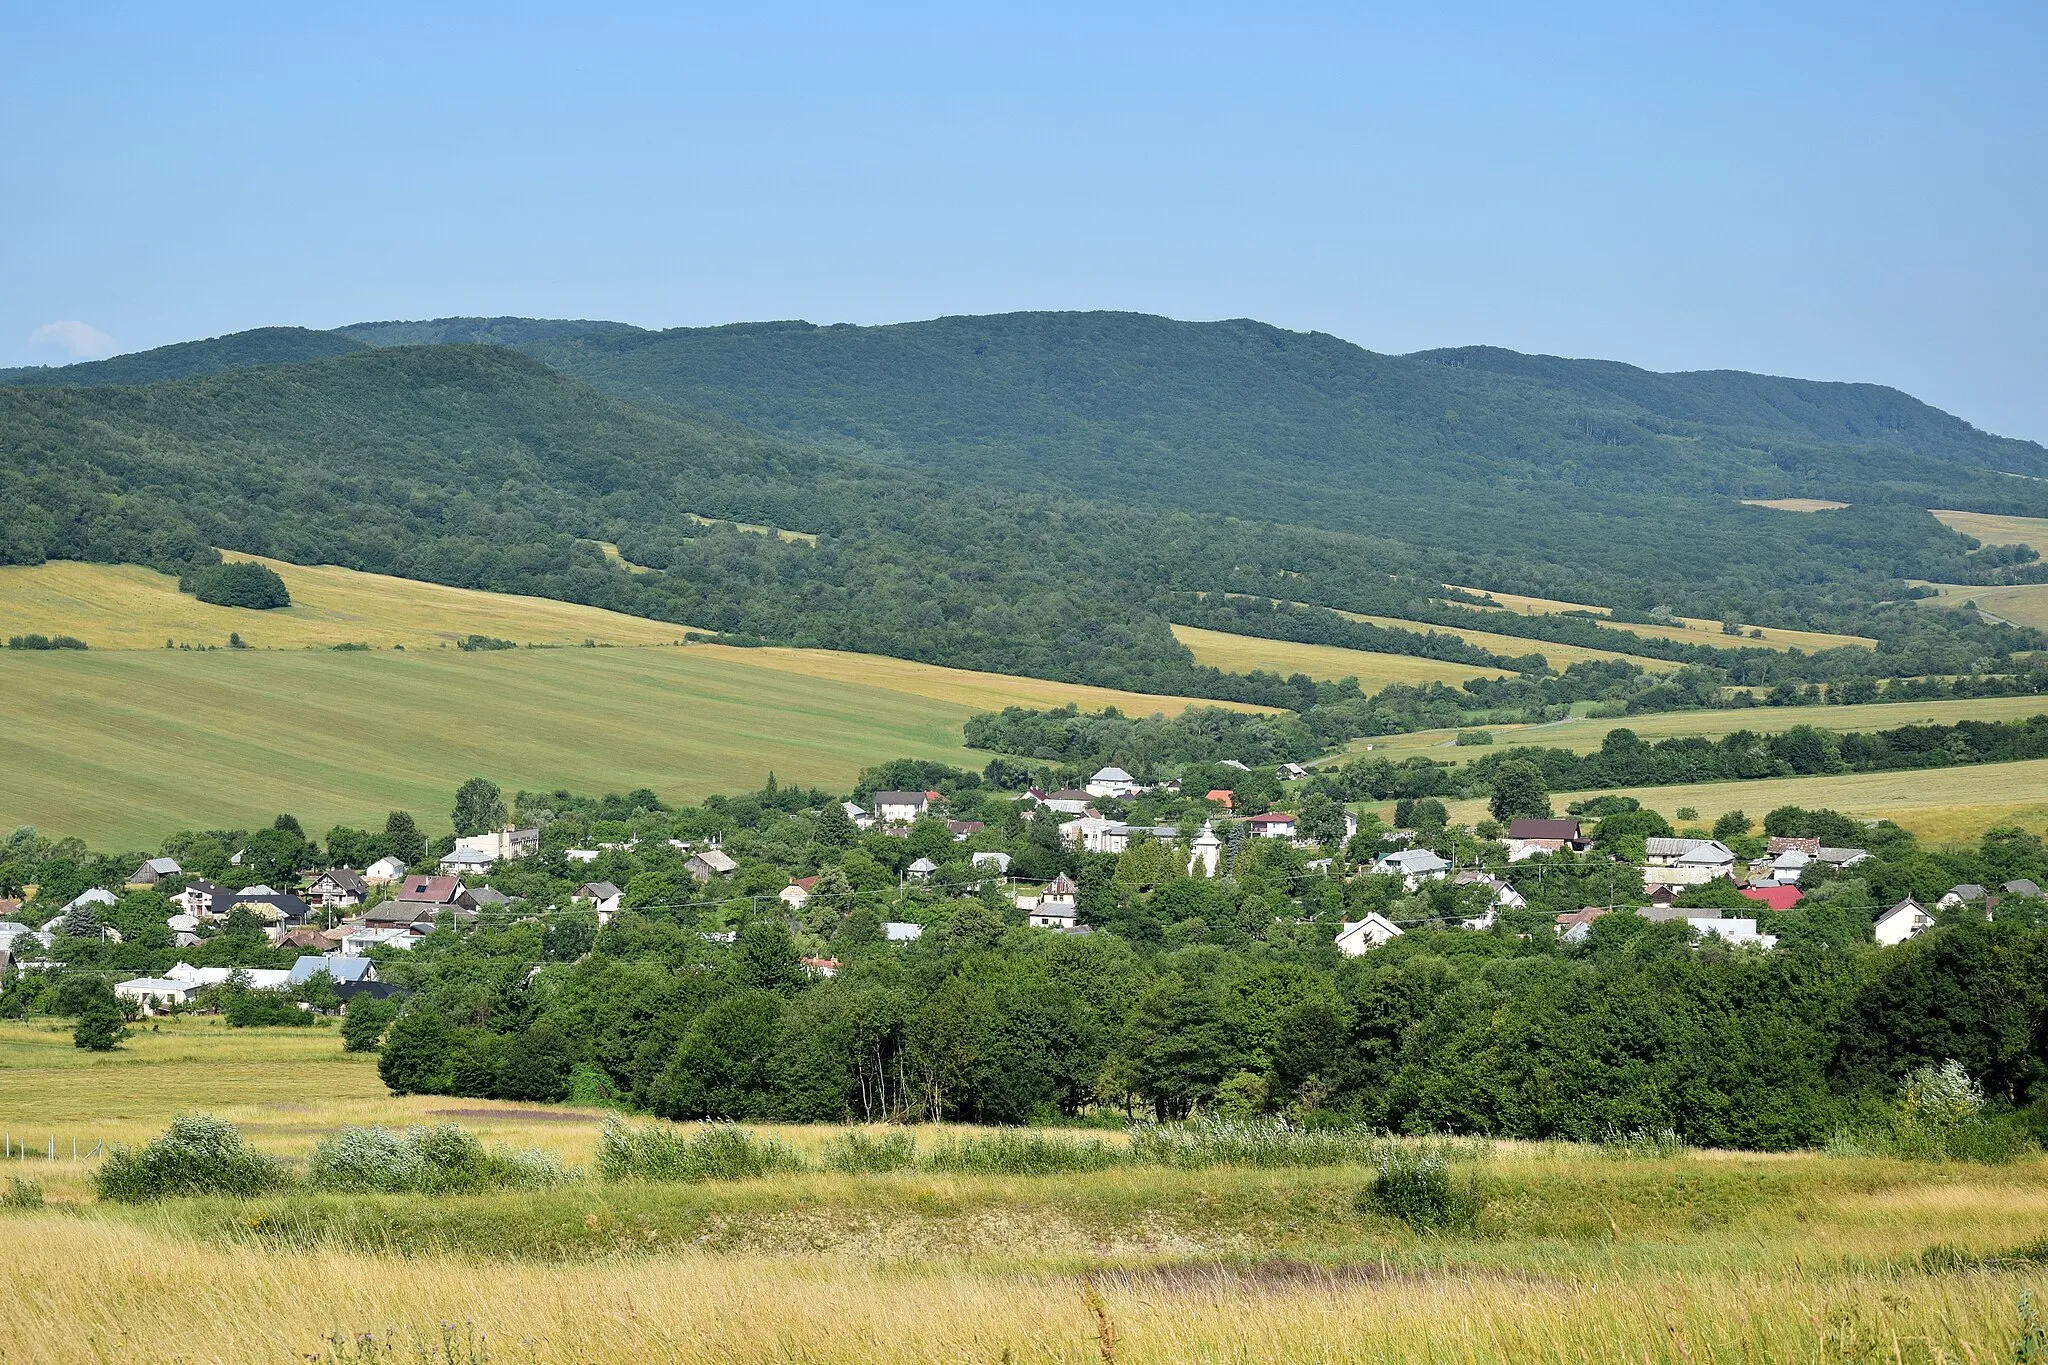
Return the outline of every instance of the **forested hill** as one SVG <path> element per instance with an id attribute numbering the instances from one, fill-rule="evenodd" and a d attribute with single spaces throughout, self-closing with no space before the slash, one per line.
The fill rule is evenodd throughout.
<path id="1" fill-rule="evenodd" d="M 1722 374 L 1672 375 L 1481 349 L 1398 357 L 1250 322 L 1195 324 L 1122 313 L 1039 313 L 865 328 L 784 323 L 649 332 L 614 323 L 501 317 L 359 324 L 330 334 L 278 327 L 55 370 L 19 372 L 0 394 L 0 563 L 83 556 L 166 564 L 204 544 L 584 600 L 711 629 L 1122 686 L 1188 691 L 1194 682 L 1164 620 L 1206 615 L 1191 593 L 1239 593 L 1458 625 L 1440 601 L 1445 582 L 1728 620 L 1849 630 L 1887 640 L 1967 629 L 1961 619 L 1878 605 L 1903 594 L 1902 579 L 1990 583 L 2013 573 L 2013 556 L 1975 553 L 1923 509 L 1927 505 L 2048 514 L 2048 482 L 1989 470 L 2048 471 L 2048 451 L 1986 435 L 1892 390 Z M 823 533 L 816 556 L 703 533 L 685 513 Z M 636 562 L 674 571 L 635 582 L 593 566 L 577 539 L 618 541 Z M 1741 505 L 1741 497 L 1837 496 L 1851 509 L 1806 516 Z M 1961 657 L 2001 657 L 2016 645 L 1984 641 Z"/>
<path id="2" fill-rule="evenodd" d="M 207 375 L 250 366 L 295 363 L 326 359 L 367 349 L 369 344 L 339 333 L 292 327 L 270 327 L 122 355 L 105 360 L 54 367 L 35 367 L 0 370 L 0 385 L 37 386 L 137 385 Z"/>

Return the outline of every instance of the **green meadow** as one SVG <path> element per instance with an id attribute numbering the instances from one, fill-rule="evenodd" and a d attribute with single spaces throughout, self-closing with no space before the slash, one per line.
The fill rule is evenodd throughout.
<path id="1" fill-rule="evenodd" d="M 429 828 L 444 826 L 453 787 L 469 775 L 487 776 L 507 789 L 628 790 L 644 786 L 677 801 L 758 787 L 772 770 L 781 782 L 847 790 L 861 767 L 901 755 L 981 766 L 959 738 L 971 706 L 886 687 L 751 666 L 714 649 L 579 648 L 487 652 L 178 651 L 0 652 L 0 828 L 26 823 L 103 847 L 153 848 L 166 832 L 182 828 L 243 827 L 289 810 L 314 830 L 408 808 Z"/>

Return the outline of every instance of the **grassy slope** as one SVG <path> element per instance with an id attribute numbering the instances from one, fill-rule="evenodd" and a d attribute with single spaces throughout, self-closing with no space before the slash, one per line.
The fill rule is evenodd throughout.
<path id="1" fill-rule="evenodd" d="M 1753 640 L 1747 637 L 1748 624 L 1741 640 L 1723 635 L 1719 621 L 1681 616 L 1682 625 L 1669 626 L 1614 622 L 1614 627 L 1648 638 L 1720 648 L 1750 647 L 1797 648 L 1809 651 L 1846 646 L 1872 647 L 1876 642 L 1868 637 L 1773 627 L 1763 628 L 1763 639 Z M 1608 608 L 1508 592 L 1468 589 L 1476 592 L 1483 591 L 1513 613 L 1527 615 L 1557 614 L 1569 611 L 1591 611 L 1604 617 L 1611 614 Z"/>
<path id="2" fill-rule="evenodd" d="M 1935 510 L 1932 515 L 1945 524 L 1988 545 L 2015 544 L 2026 545 L 2048 555 L 2048 519 L 1945 510 Z"/>
<path id="3" fill-rule="evenodd" d="M 1620 794 L 1632 797 L 1674 819 L 1681 806 L 1699 811 L 1699 823 L 1709 825 L 1724 811 L 1739 809 L 1757 819 L 1774 807 L 1791 804 L 1812 808 L 1831 808 L 1856 817 L 1893 819 L 1925 840 L 1939 842 L 1972 841 L 1994 825 L 2015 825 L 2036 830 L 2048 823 L 2048 759 L 1923 771 L 1888 772 L 1619 789 Z M 1449 803 L 1453 821 L 1475 821 L 1487 815 L 1484 799 Z M 1556 793 L 1552 799 L 1556 807 L 1595 793 Z"/>
<path id="4" fill-rule="evenodd" d="M 1577 719 L 1540 725 L 1479 727 L 1493 733 L 1496 747 L 1526 744 L 1588 752 L 1599 747 L 1610 730 L 1628 728 L 1649 741 L 1678 736 L 1719 737 L 1742 729 L 1768 734 L 1807 724 L 1836 731 L 1869 730 L 1924 723 L 1953 724 L 1962 720 L 2000 720 L 2021 719 L 2048 712 L 2048 697 L 2029 696 L 1948 701 L 1664 713 L 1617 719 Z M 1436 730 L 1353 741 L 1346 753 L 1372 751 L 1398 757 L 1422 751 L 1441 761 L 1467 761 L 1488 755 L 1487 747 L 1452 747 L 1457 730 Z"/>
<path id="5" fill-rule="evenodd" d="M 861 767 L 895 756 L 924 757 L 978 767 L 987 758 L 962 748 L 959 730 L 970 712 L 1005 700 L 1044 705 L 1069 697 L 1091 707 L 1113 699 L 1144 714 L 1163 700 L 846 655 L 809 656 L 689 646 L 682 649 L 581 649 L 482 653 L 285 651 L 0 653 L 0 694 L 8 697 L 8 725 L 0 728 L 0 825 L 31 823 L 99 845 L 149 847 L 174 828 L 244 826 L 291 810 L 312 829 L 379 819 L 390 808 L 409 808 L 431 827 L 442 823 L 453 786 L 472 773 L 492 777 L 507 789 L 626 790 L 643 785 L 678 800 L 756 787 L 772 769 L 782 781 L 845 789 Z"/>
<path id="6" fill-rule="evenodd" d="M 1471 677 L 1506 677 L 1504 671 L 1409 656 L 1268 639 L 1177 625 L 1173 627 L 1175 637 L 1192 650 L 1198 662 L 1238 673 L 1263 668 L 1286 676 L 1299 672 L 1321 680 L 1335 681 L 1353 675 L 1368 693 L 1394 683 L 1417 684 L 1437 680 L 1455 685 Z"/>
<path id="7" fill-rule="evenodd" d="M 446 645 L 474 633 L 535 644 L 665 644 L 680 640 L 687 627 L 549 599 L 477 591 L 329 566 L 301 566 L 274 559 L 261 559 L 282 576 L 292 597 L 291 607 L 262 611 L 210 605 L 177 591 L 177 579 L 140 566 L 51 561 L 41 565 L 0 567 L 0 635 L 28 631 L 77 635 L 95 649 L 160 649 L 167 638 L 191 645 L 224 645 L 233 631 L 255 648 L 293 648 L 351 643 L 413 647 Z M 261 558 L 231 553 L 230 559 Z"/>
<path id="8" fill-rule="evenodd" d="M 2026 584 L 1997 586 L 1932 584 L 1939 596 L 1920 599 L 1929 606 L 1960 609 L 1965 603 L 1974 602 L 1981 612 L 2013 624 L 2048 629 L 2048 584 Z"/>
<path id="9" fill-rule="evenodd" d="M 1034 1360 L 1039 1361 L 1832 1361 L 2013 1359 L 2018 1293 L 2048 1291 L 2042 1266 L 1945 1274 L 1921 1269 L 1920 1250 L 1939 1242 L 1991 1254 L 2048 1233 L 2048 1165 L 1920 1167 L 1882 1161 L 1709 1153 L 1621 1162 L 1582 1148 L 1498 1143 L 1473 1166 L 1489 1197 L 1481 1236 L 1420 1237 L 1353 1206 L 1367 1170 L 1125 1170 L 1059 1178 L 800 1175 L 706 1186 L 577 1186 L 536 1196 L 182 1201 L 147 1211 L 95 1208 L 0 1214 L 0 1237 L 34 1252 L 0 1262 L 0 1297 L 10 1304 L 8 1359 L 24 1365 L 134 1357 L 137 1343 L 176 1342 L 175 1357 L 244 1365 L 286 1359 L 386 1359 L 382 1351 L 330 1348 L 329 1334 L 394 1333 L 392 1357 L 479 1362 Z M 0 1122 L 41 1139 L 60 1127 L 141 1139 L 201 1095 L 267 1150 L 297 1156 L 338 1123 L 440 1121 L 451 1108 L 488 1138 L 588 1159 L 596 1115 L 474 1101 L 380 1096 L 369 1059 L 340 1057 L 333 1029 L 232 1035 L 216 1022 L 173 1023 L 108 1057 L 82 1057 L 45 1023 L 0 1025 Z M 89 1165 L 21 1165 L 66 1204 L 87 1197 Z M 777 1129 L 797 1146 L 814 1146 L 827 1129 Z"/>

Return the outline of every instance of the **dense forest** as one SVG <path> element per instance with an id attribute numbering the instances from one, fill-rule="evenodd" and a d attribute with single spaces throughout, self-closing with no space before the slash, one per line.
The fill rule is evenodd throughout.
<path id="1" fill-rule="evenodd" d="M 187 575 L 222 548 L 604 605 L 731 638 L 874 652 L 972 668 L 1296 708 L 1298 682 L 1201 669 L 1169 630 L 1173 622 L 1502 667 L 1570 702 L 1542 656 L 1545 643 L 1597 646 L 1714 671 L 1688 690 L 1643 677 L 1612 702 L 1649 710 L 1713 690 L 2018 672 L 2013 654 L 2044 645 L 2038 633 L 1914 606 L 1902 576 L 1975 582 L 2035 574 L 2032 552 L 1974 545 L 1920 511 L 1919 502 L 2033 508 L 1986 469 L 2033 469 L 2039 448 L 1996 440 L 1888 390 L 1731 376 L 1671 376 L 1547 361 L 1526 375 L 1494 352 L 1402 360 L 1248 324 L 1186 325 L 1120 315 L 1025 315 L 877 330 L 776 326 L 651 334 L 610 324 L 501 320 L 363 326 L 335 334 L 273 328 L 84 365 L 0 375 L 0 564 L 67 558 L 136 562 Z M 1879 650 L 1772 651 L 1727 632 L 1680 644 L 1631 634 L 1626 622 L 1668 608 L 1736 621 L 1847 627 L 1880 640 Z M 1552 591 L 1617 607 L 1617 618 L 1518 615 L 1444 582 Z M 1876 492 L 1848 511 L 1805 517 L 1740 506 L 1737 494 L 1820 491 L 1850 477 Z M 1364 726 L 1326 708 L 1319 736 L 1343 738 L 1420 713 L 1404 695 Z M 1632 405 L 1628 439 L 1594 438 L 1580 409 L 1592 402 Z M 1494 653 L 1430 627 L 1484 629 L 1528 640 L 1526 652 Z M 703 518 L 808 531 L 816 543 L 746 533 Z M 1431 431 L 1438 404 L 1463 404 L 1454 435 Z M 1338 610 L 1400 616 L 1416 628 L 1370 626 Z M 595 542 L 613 542 L 644 574 L 608 563 Z"/>

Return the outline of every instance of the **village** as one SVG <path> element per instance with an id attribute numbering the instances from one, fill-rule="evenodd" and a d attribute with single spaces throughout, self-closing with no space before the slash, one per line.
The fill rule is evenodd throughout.
<path id="1" fill-rule="evenodd" d="M 1630 801 L 1594 803 L 1602 818 L 1524 816 L 1447 829 L 1439 802 L 1402 802 L 1395 810 L 1427 823 L 1388 828 L 1377 815 L 1317 797 L 1307 769 L 1289 762 L 1265 772 L 1228 762 L 1263 809 L 1246 816 L 1237 789 L 1215 786 L 1196 798 L 1172 782 L 1145 784 L 1120 767 L 1104 766 L 1075 786 L 997 794 L 985 790 L 883 789 L 799 815 L 821 826 L 841 824 L 893 870 L 894 888 L 852 884 L 841 867 L 789 870 L 749 854 L 747 831 L 696 839 L 644 834 L 551 848 L 539 823 L 456 837 L 412 863 L 388 853 L 362 866 L 310 866 L 283 886 L 191 875 L 172 855 L 144 858 L 119 885 L 93 886 L 50 908 L 31 884 L 0 904 L 0 971 L 59 972 L 79 940 L 122 943 L 111 912 L 136 892 L 160 895 L 171 910 L 162 921 L 171 950 L 198 950 L 230 931 L 261 935 L 267 965 L 173 962 L 160 970 L 119 973 L 112 990 L 133 1018 L 206 1006 L 224 988 L 304 994 L 310 982 L 338 1009 L 356 997 L 389 998 L 378 965 L 436 932 L 462 935 L 486 919 L 511 923 L 577 916 L 601 932 L 624 910 L 645 909 L 648 898 L 625 889 L 651 853 L 681 870 L 693 888 L 689 905 L 722 908 L 725 918 L 699 931 L 707 945 L 733 942 L 736 920 L 780 915 L 805 951 L 803 970 L 827 978 L 842 968 L 823 930 L 856 905 L 881 906 L 886 943 L 913 944 L 949 895 L 1000 905 L 1019 927 L 1072 936 L 1096 932 L 1082 887 L 1143 860 L 1151 877 L 1216 883 L 1243 873 L 1270 886 L 1278 873 L 1296 926 L 1327 925 L 1327 942 L 1343 958 L 1369 953 L 1416 929 L 1554 934 L 1561 944 L 1580 944 L 1611 913 L 1682 925 L 1697 942 L 1762 952 L 1777 946 L 1772 920 L 1798 907 L 1817 880 L 1838 879 L 1872 862 L 1871 851 L 1796 835 L 1753 836 L 1739 811 L 1712 830 L 1613 836 L 1615 825 L 1669 828 Z M 1935 927 L 1938 913 L 1992 913 L 2001 901 L 2039 899 L 2036 881 L 2016 876 L 1992 887 L 1959 881 L 1925 903 L 1910 893 L 1870 911 L 1870 942 L 1891 947 Z M 1561 865 L 1598 891 L 1604 866 L 1606 895 L 1593 903 L 1530 912 L 1532 896 Z M 1046 867 L 1045 831 L 1055 832 L 1059 869 L 1041 880 L 1025 874 Z M 1142 809 L 1171 810 L 1172 821 L 1127 818 Z M 992 822 L 991 800 L 1010 808 Z M 669 880 L 663 904 L 678 904 Z"/>

